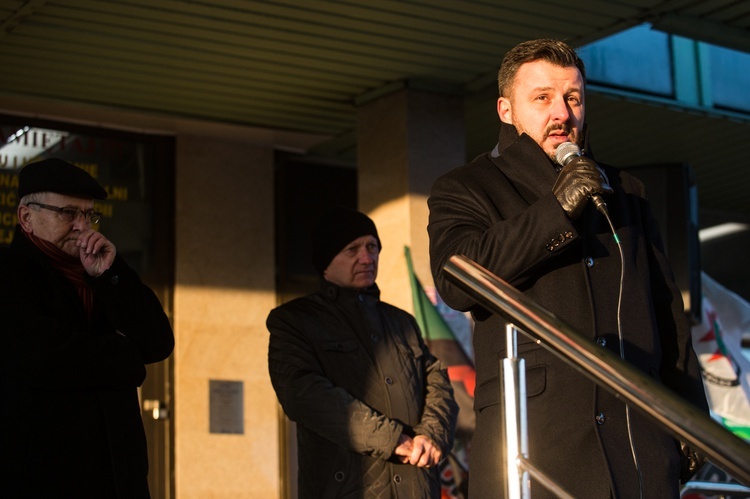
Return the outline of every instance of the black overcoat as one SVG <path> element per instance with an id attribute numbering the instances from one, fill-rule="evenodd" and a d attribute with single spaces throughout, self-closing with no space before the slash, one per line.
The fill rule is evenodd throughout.
<path id="1" fill-rule="evenodd" d="M 518 136 L 513 126 L 502 125 L 499 146 L 492 151 L 436 180 L 428 202 L 431 267 L 438 291 L 447 304 L 455 309 L 472 312 L 476 321 L 474 341 L 478 384 L 475 395 L 478 425 L 471 457 L 470 486 L 481 498 L 502 497 L 503 485 L 497 475 L 499 437 L 499 359 L 505 356 L 505 321 L 489 314 L 445 278 L 442 268 L 452 255 L 463 254 L 502 278 L 599 345 L 619 354 L 618 298 L 621 270 L 624 266 L 621 323 L 625 359 L 705 410 L 706 401 L 681 297 L 675 283 L 641 182 L 626 173 L 610 167 L 603 167 L 615 194 L 605 196 L 624 254 L 623 262 L 606 219 L 589 205 L 580 219 L 571 223 L 551 191 L 558 173 L 540 147 L 527 135 Z M 575 497 L 619 497 L 638 497 L 639 469 L 646 497 L 675 497 L 678 489 L 679 457 L 677 443 L 635 411 L 626 411 L 622 403 L 525 336 L 519 336 L 519 353 L 526 361 L 527 374 L 530 457 Z M 635 467 L 628 431 L 628 420 L 638 463 Z M 533 497 L 545 497 L 545 491 L 532 484 Z"/>
<path id="2" fill-rule="evenodd" d="M 149 497 L 147 482 L 148 464 L 138 391 L 146 375 L 145 364 L 162 360 L 170 355 L 174 342 L 171 326 L 156 296 L 118 255 L 110 269 L 90 281 L 94 294 L 94 316 L 89 320 L 73 285 L 58 271 L 49 265 L 47 257 L 17 229 L 11 247 L 0 251 L 0 497 L 24 498 L 141 499 Z"/>

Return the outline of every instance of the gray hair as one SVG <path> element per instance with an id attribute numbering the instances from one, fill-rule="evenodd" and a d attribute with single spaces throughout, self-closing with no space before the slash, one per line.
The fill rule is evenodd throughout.
<path id="1" fill-rule="evenodd" d="M 27 194 L 21 198 L 19 202 L 19 206 L 24 206 L 30 203 L 39 203 L 45 201 L 47 196 L 47 192 L 36 192 Z"/>

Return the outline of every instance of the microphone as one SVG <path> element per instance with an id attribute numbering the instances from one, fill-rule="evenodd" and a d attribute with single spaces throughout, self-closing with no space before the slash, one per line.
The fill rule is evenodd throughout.
<path id="1" fill-rule="evenodd" d="M 566 165 L 572 160 L 577 157 L 582 157 L 580 148 L 575 143 L 569 142 L 564 142 L 557 147 L 556 152 L 556 159 L 557 163 L 564 167 Z M 593 194 L 589 197 L 599 212 L 608 217 L 608 212 L 606 204 L 599 194 Z M 594 161 L 589 158 L 585 158 L 592 162 Z"/>

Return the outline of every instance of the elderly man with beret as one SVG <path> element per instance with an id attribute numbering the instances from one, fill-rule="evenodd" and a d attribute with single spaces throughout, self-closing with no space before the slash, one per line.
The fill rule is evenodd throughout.
<path id="1" fill-rule="evenodd" d="M 266 321 L 270 332 L 269 359 L 270 377 L 279 400 L 288 417 L 297 423 L 299 497 L 303 499 L 345 497 L 376 498 L 440 498 L 440 486 L 437 465 L 451 448 L 458 410 L 445 368 L 426 348 L 414 318 L 406 312 L 379 300 L 379 289 L 375 283 L 381 245 L 375 225 L 369 217 L 357 211 L 336 207 L 325 212 L 313 230 L 313 263 L 322 276 L 320 289 L 315 293 L 289 302 L 273 310 Z"/>
<path id="2" fill-rule="evenodd" d="M 114 244 L 93 228 L 102 216 L 93 209 L 95 199 L 105 199 L 108 193 L 85 171 L 60 159 L 47 159 L 27 165 L 20 171 L 18 189 L 18 224 L 11 246 L 0 251 L 0 316 L 3 322 L 0 347 L 0 401 L 0 498 L 148 498 L 146 442 L 137 390 L 146 377 L 145 365 L 168 358 L 175 344 L 171 326 L 157 297 L 117 253 Z"/>

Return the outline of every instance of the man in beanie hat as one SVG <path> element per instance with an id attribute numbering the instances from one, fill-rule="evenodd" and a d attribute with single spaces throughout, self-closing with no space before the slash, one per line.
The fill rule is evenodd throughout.
<path id="1" fill-rule="evenodd" d="M 298 485 L 300 498 L 347 497 L 382 498 L 440 498 L 438 463 L 451 449 L 458 410 L 445 368 L 427 349 L 414 318 L 404 311 L 380 301 L 376 280 L 381 243 L 375 226 L 370 218 L 357 211 L 336 207 L 325 212 L 313 229 L 312 260 L 322 277 L 319 291 L 287 303 L 271 311 L 266 323 L 270 333 L 269 370 L 272 383 L 286 415 L 297 424 L 298 452 Z"/>
<path id="2" fill-rule="evenodd" d="M 102 216 L 94 210 L 94 199 L 105 199 L 108 193 L 85 171 L 60 159 L 47 159 L 24 166 L 19 175 L 18 225 L 10 247 L 0 250 L 0 317 L 4 318 L 0 346 L 0 388 L 6 405 L 0 413 L 0 497 L 17 498 L 63 497 L 90 498 L 148 498 L 146 443 L 137 391 L 146 376 L 145 364 L 167 359 L 174 345 L 172 328 L 155 294 L 117 254 L 115 246 L 101 233 L 93 229 Z"/>

